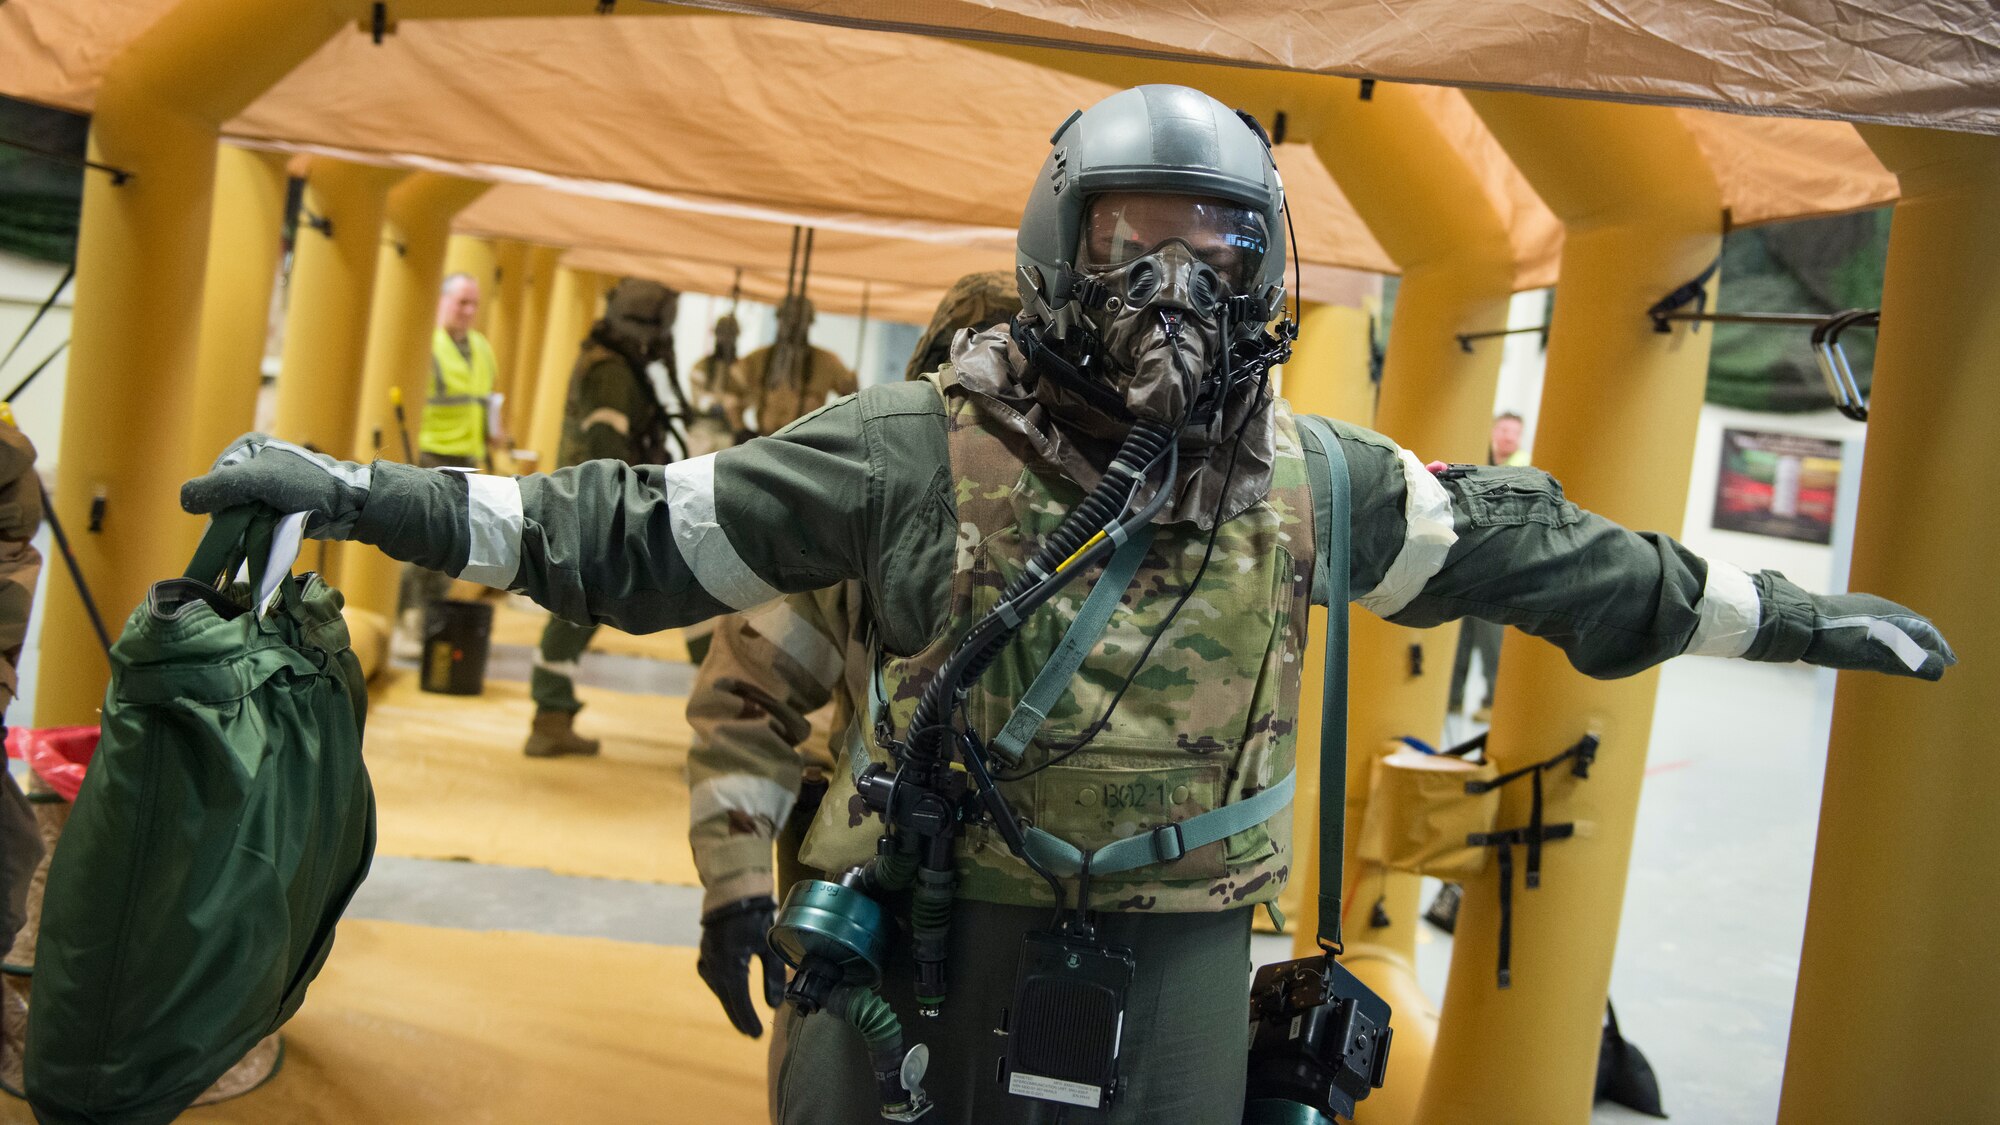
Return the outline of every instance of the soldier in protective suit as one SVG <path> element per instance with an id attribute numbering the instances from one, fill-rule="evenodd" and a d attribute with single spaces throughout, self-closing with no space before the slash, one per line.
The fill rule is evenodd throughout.
<path id="1" fill-rule="evenodd" d="M 724 405 L 739 440 L 771 434 L 833 399 L 856 392 L 856 377 L 832 352 L 810 345 L 807 335 L 815 314 L 812 304 L 803 294 L 794 294 L 781 301 L 777 316 L 777 338 L 773 343 L 743 356 L 732 369 Z"/>
<path id="2" fill-rule="evenodd" d="M 42 495 L 35 465 L 37 450 L 25 434 L 16 427 L 10 408 L 0 404 L 0 710 L 13 701 L 18 691 L 17 672 L 42 558 L 31 542 L 43 519 Z M 25 920 L 25 903 L 33 875 L 43 857 L 43 845 L 34 813 L 0 757 L 0 956 L 8 952 Z"/>
<path id="3" fill-rule="evenodd" d="M 609 293 L 605 317 L 592 326 L 574 366 L 564 411 L 557 465 L 566 467 L 601 458 L 637 465 L 656 465 L 666 461 L 667 414 L 658 398 L 647 369 L 655 361 L 673 365 L 672 332 L 679 293 L 653 281 L 625 277 Z M 574 717 L 582 706 L 573 686 L 578 663 L 598 627 L 596 623 L 580 624 L 557 615 L 548 620 L 534 660 L 530 688 L 537 708 L 524 752 L 529 757 L 597 754 L 600 742 L 578 736 L 573 729 Z"/>
<path id="4" fill-rule="evenodd" d="M 1348 579 L 1361 605 L 1394 622 L 1423 628 L 1475 613 L 1549 640 L 1586 674 L 1616 678 L 1688 652 L 1938 678 L 1955 659 L 1939 632 L 1914 611 L 1869 594 L 1813 596 L 1770 570 L 1754 575 L 1697 555 L 1664 534 L 1632 532 L 1567 502 L 1557 482 L 1535 469 L 1454 466 L 1439 472 L 1385 436 L 1334 420 L 1324 445 L 1271 393 L 1267 371 L 1286 350 L 1266 326 L 1283 313 L 1284 197 L 1262 134 L 1221 104 L 1190 88 L 1150 86 L 1118 92 L 1062 125 L 1028 199 L 1016 251 L 1025 313 L 1011 325 L 958 339 L 949 366 L 923 381 L 874 386 L 769 437 L 660 469 L 604 460 L 514 480 L 345 463 L 243 437 L 182 494 L 191 512 L 251 502 L 312 514 L 311 534 L 359 540 L 471 579 L 524 592 L 568 617 L 654 630 L 853 580 L 878 652 L 886 737 L 834 777 L 801 859 L 832 873 L 872 860 L 882 829 L 867 799 L 888 769 L 979 761 L 1081 611 L 1081 590 L 1068 586 L 993 634 L 1003 591 L 1050 588 L 1075 570 L 1040 556 L 1104 517 L 1128 542 L 1151 536 L 1107 628 L 1015 759 L 991 758 L 998 791 L 906 888 L 877 901 L 910 917 L 915 939 L 890 932 L 880 992 L 903 1027 L 930 1047 L 928 1087 L 942 1121 L 1021 1122 L 1043 1109 L 996 1083 L 997 1028 L 1027 934 L 1046 932 L 1057 899 L 1093 918 L 1099 940 L 1129 950 L 1135 966 L 1122 1016 L 1121 1093 L 1110 1112 L 1069 1111 L 1070 1121 L 1239 1121 L 1243 1110 L 1250 907 L 1275 899 L 1294 861 L 1287 805 L 1259 795 L 1288 792 L 1317 536 L 1306 457 L 1344 460 L 1352 493 Z M 775 1107 L 782 1122 L 866 1122 L 883 1102 L 874 1057 L 848 1022 L 789 1011 Z M 996 828 L 1023 820 L 1077 852 L 1150 837 L 1154 861 L 1087 880 L 1037 872 Z M 1241 804 L 1263 815 L 1207 844 L 1163 850 L 1197 819 Z M 948 1003 L 930 971 L 950 965 Z M 1241 808 L 1208 823 L 1248 821 Z"/>
<path id="5" fill-rule="evenodd" d="M 733 314 L 726 314 L 717 319 L 713 328 L 714 346 L 710 354 L 696 361 L 690 372 L 690 403 L 693 415 L 688 422 L 689 456 L 695 456 L 717 452 L 734 444 L 736 434 L 726 404 L 729 393 L 729 375 L 737 360 L 738 322 Z"/>
<path id="6" fill-rule="evenodd" d="M 868 734 L 865 721 L 871 633 L 864 618 L 865 594 L 858 582 L 847 582 L 824 590 L 790 596 L 747 613 L 716 618 L 713 640 L 688 699 L 687 715 L 694 734 L 688 758 L 691 845 L 704 890 L 700 973 L 739 1030 L 754 1037 L 763 1031 L 751 990 L 751 960 L 763 962 L 763 995 L 775 1008 L 785 987 L 784 968 L 765 940 L 776 908 L 776 895 L 811 873 L 798 862 L 798 850 L 826 791 L 831 768 Z M 943 368 L 960 333 L 1006 323 L 1022 308 L 1013 281 L 1004 271 L 964 276 L 943 297 L 905 372 L 910 380 Z M 808 713 L 832 703 L 831 748 L 810 740 Z"/>

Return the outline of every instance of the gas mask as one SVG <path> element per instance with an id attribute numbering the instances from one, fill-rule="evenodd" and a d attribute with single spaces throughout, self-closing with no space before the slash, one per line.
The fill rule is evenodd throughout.
<path id="1" fill-rule="evenodd" d="M 668 355 L 679 295 L 676 291 L 653 281 L 625 278 L 618 283 L 608 298 L 604 323 L 606 332 L 621 350 L 647 361 L 659 360 Z"/>
<path id="2" fill-rule="evenodd" d="M 1185 418 L 1193 425 L 1211 424 L 1226 392 L 1228 354 L 1241 330 L 1257 331 L 1260 323 L 1240 324 L 1239 297 L 1260 268 L 1268 241 L 1262 217 L 1252 210 L 1220 200 L 1165 193 L 1114 192 L 1092 198 L 1085 216 L 1075 263 L 1082 277 L 1076 288 L 1083 320 L 1098 339 L 1099 377 L 1110 382 L 1131 415 L 1171 423 Z"/>

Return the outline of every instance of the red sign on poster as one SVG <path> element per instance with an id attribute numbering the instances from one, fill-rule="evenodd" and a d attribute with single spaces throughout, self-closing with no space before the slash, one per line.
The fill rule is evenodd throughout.
<path id="1" fill-rule="evenodd" d="M 1841 442 L 1804 436 L 1727 429 L 1724 433 L 1712 527 L 1830 545 L 1842 454 Z"/>

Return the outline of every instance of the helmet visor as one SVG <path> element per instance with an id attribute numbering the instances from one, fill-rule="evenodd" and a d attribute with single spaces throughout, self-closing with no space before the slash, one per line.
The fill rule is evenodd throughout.
<path id="1" fill-rule="evenodd" d="M 1081 270 L 1113 269 L 1152 253 L 1169 241 L 1180 241 L 1199 259 L 1214 269 L 1231 291 L 1241 295 L 1257 276 L 1269 244 L 1267 227 L 1261 214 L 1244 206 L 1209 197 L 1151 192 L 1107 192 L 1088 200 L 1076 263 Z"/>

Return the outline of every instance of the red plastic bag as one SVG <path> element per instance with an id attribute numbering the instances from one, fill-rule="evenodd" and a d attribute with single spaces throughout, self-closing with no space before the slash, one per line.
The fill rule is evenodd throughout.
<path id="1" fill-rule="evenodd" d="M 93 725 L 44 728 L 13 727 L 7 730 L 6 743 L 7 756 L 25 760 L 41 779 L 66 800 L 74 802 L 84 777 L 86 768 L 98 745 L 101 728 Z"/>

